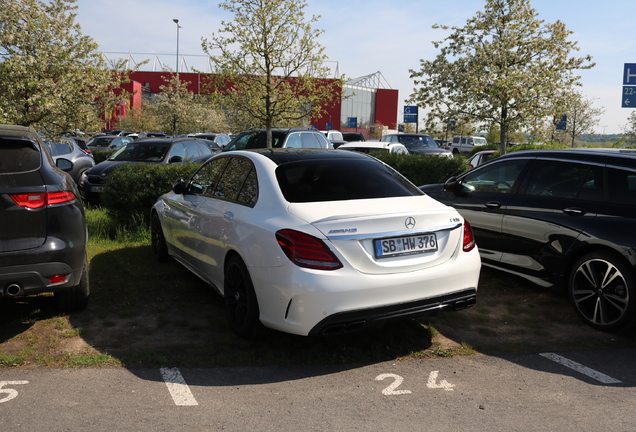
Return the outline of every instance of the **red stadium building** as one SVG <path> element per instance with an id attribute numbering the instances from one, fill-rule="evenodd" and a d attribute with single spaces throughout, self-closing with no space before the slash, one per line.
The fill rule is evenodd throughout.
<path id="1" fill-rule="evenodd" d="M 325 107 L 327 112 L 323 117 L 312 119 L 312 125 L 321 130 L 338 130 L 347 132 L 352 131 L 362 132 L 367 138 L 373 125 L 381 125 L 389 129 L 397 129 L 398 103 L 398 90 L 389 89 L 381 73 L 377 72 L 367 76 L 348 81 L 342 88 L 343 98 L 332 106 Z M 167 84 L 166 78 L 170 77 L 174 72 L 155 71 L 135 71 L 130 75 L 131 81 L 121 88 L 134 93 L 131 100 L 116 107 L 114 118 L 119 115 L 126 116 L 126 108 L 137 107 L 141 106 L 141 99 L 144 94 L 153 94 L 162 92 L 160 87 Z M 182 72 L 178 74 L 181 80 L 188 83 L 188 90 L 196 94 L 201 94 L 205 92 L 204 80 L 206 74 Z"/>

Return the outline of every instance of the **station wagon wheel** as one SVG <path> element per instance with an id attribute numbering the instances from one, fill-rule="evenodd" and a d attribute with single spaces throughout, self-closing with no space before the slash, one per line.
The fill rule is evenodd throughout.
<path id="1" fill-rule="evenodd" d="M 151 219 L 151 241 L 153 252 L 155 257 L 158 261 L 163 262 L 168 261 L 170 257 L 168 253 L 167 244 L 162 230 L 161 223 L 157 214 L 153 212 Z"/>
<path id="2" fill-rule="evenodd" d="M 570 276 L 568 285 L 570 298 L 577 312 L 588 325 L 601 330 L 613 330 L 627 327 L 632 325 L 634 321 L 636 297 L 633 270 L 618 257 L 606 252 L 594 252 L 583 257 L 576 263 Z"/>
<path id="3" fill-rule="evenodd" d="M 252 337 L 260 327 L 258 302 L 256 296 L 250 276 L 246 267 L 242 260 L 238 257 L 230 257 L 226 265 L 225 272 L 224 289 L 225 309 L 227 318 L 231 328 L 239 337 L 246 338 Z"/>

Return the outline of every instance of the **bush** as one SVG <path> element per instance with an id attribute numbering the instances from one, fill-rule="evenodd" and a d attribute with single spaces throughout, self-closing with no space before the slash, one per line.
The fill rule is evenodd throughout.
<path id="1" fill-rule="evenodd" d="M 463 172 L 467 169 L 466 160 L 462 157 L 448 158 L 436 156 L 410 155 L 403 155 L 390 153 L 378 154 L 377 158 L 381 160 L 395 169 L 417 186 L 429 184 L 443 183 L 449 178 L 457 175 Z"/>
<path id="2" fill-rule="evenodd" d="M 102 162 L 115 152 L 115 150 L 92 150 L 91 153 L 93 156 L 96 165 L 97 164 L 101 162 Z"/>
<path id="3" fill-rule="evenodd" d="M 165 165 L 161 164 L 128 164 L 120 166 L 109 175 L 102 197 L 102 203 L 109 215 L 122 224 L 127 225 L 139 220 L 148 221 L 149 213 L 152 206 L 161 195 L 170 191 L 174 183 L 178 178 L 189 178 L 200 165 L 198 164 L 185 163 Z"/>

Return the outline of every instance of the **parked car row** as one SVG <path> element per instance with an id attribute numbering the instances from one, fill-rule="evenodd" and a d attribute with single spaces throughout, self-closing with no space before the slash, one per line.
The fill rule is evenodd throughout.
<path id="1" fill-rule="evenodd" d="M 335 150 L 324 134 L 308 127 L 272 130 L 273 149 L 266 149 L 266 131 L 252 130 L 238 135 L 222 149 L 215 142 L 197 137 L 139 139 L 126 143 L 105 161 L 93 167 L 93 159 L 71 139 L 44 141 L 30 128 L 0 125 L 0 226 L 0 254 L 0 298 L 52 291 L 59 306 L 68 311 L 86 306 L 89 295 L 85 223 L 81 199 L 97 201 L 108 177 L 119 165 L 133 163 L 200 163 L 192 177 L 175 181 L 172 191 L 158 198 L 151 211 L 152 247 L 157 260 L 175 259 L 225 297 L 226 314 L 232 329 L 241 337 L 251 337 L 263 326 L 299 335 L 329 335 L 359 331 L 389 320 L 409 318 L 441 310 L 456 311 L 475 304 L 481 264 L 522 277 L 542 286 L 565 289 L 576 312 L 591 327 L 610 331 L 636 326 L 636 151 L 613 149 L 521 150 L 494 159 L 495 151 L 480 151 L 469 160 L 470 170 L 442 184 L 415 186 L 390 167 L 369 156 L 377 152 L 405 153 L 436 142 L 422 134 L 390 134 L 381 141 L 349 142 Z"/>
<path id="2" fill-rule="evenodd" d="M 195 138 L 146 138 L 132 141 L 120 148 L 106 160 L 83 172 L 78 179 L 78 184 L 81 195 L 84 200 L 89 202 L 98 203 L 109 175 L 118 167 L 124 164 L 136 163 L 157 164 L 170 164 L 187 162 L 200 163 L 221 152 L 221 148 L 213 142 L 208 140 Z"/>

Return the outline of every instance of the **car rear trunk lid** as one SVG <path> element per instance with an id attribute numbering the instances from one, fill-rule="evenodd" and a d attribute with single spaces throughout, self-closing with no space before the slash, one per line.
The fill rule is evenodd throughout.
<path id="1" fill-rule="evenodd" d="M 461 250 L 463 235 L 463 219 L 454 209 L 446 206 L 426 196 L 408 197 L 290 204 L 289 213 L 311 224 L 323 233 L 329 245 L 339 252 L 351 266 L 361 272 L 369 274 L 390 274 L 416 271 L 440 265 L 449 260 Z"/>

